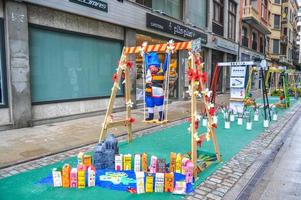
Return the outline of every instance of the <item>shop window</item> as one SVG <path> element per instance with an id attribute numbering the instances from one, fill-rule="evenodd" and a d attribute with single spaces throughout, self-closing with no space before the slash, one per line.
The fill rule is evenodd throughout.
<path id="1" fill-rule="evenodd" d="M 0 107 L 8 106 L 7 105 L 7 96 L 6 79 L 5 62 L 5 55 L 4 38 L 4 26 L 3 19 L 0 19 Z"/>
<path id="2" fill-rule="evenodd" d="M 188 14 L 189 22 L 193 25 L 197 26 L 198 27 L 204 28 L 208 25 L 206 24 L 207 18 L 207 1 L 209 0 L 191 0 L 189 1 L 188 2 L 188 10 L 189 10 Z"/>
<path id="3" fill-rule="evenodd" d="M 161 12 L 167 15 L 178 19 L 182 19 L 182 12 L 183 4 L 183 0 L 136 0 L 136 3 L 138 3 L 145 6 Z"/>
<path id="4" fill-rule="evenodd" d="M 108 97 L 111 93 L 112 83 L 112 76 L 116 71 L 117 63 L 120 57 L 122 48 L 122 42 L 114 40 L 102 39 L 91 36 L 84 36 L 73 33 L 69 33 L 47 30 L 34 27 L 29 27 L 30 45 L 30 52 L 32 99 L 32 103 L 41 103 L 57 101 L 75 100 L 104 97 Z M 120 95 L 123 90 L 119 90 Z"/>

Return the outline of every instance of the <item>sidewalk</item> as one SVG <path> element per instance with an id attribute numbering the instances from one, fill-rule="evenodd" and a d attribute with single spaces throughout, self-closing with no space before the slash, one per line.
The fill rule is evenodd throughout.
<path id="1" fill-rule="evenodd" d="M 31 160 L 37 158 L 49 155 L 98 142 L 102 122 L 103 124 L 104 115 L 99 116 L 87 117 L 68 121 L 36 126 L 30 128 L 16 129 L 4 131 L 0 131 L 0 169 L 10 165 Z M 187 118 L 190 114 L 190 101 L 176 101 L 178 102 L 173 102 L 169 105 L 168 120 L 171 122 Z M 158 125 L 151 125 L 143 123 L 143 108 L 132 110 L 132 115 L 136 120 L 133 126 L 133 133 L 135 134 L 142 130 L 157 126 Z M 124 135 L 127 131 L 122 127 L 110 129 L 108 132 L 112 131 L 118 136 Z M 228 94 L 218 96 L 217 104 L 228 102 L 229 96 Z M 113 114 L 114 119 L 118 120 L 125 116 L 125 112 L 118 112 Z"/>
<path id="2" fill-rule="evenodd" d="M 271 166 L 267 170 L 265 174 L 260 181 L 253 190 L 249 199 L 254 200 L 287 199 L 291 200 L 296 199 L 300 199 L 301 193 L 301 150 L 300 146 L 301 140 L 301 117 L 299 119 L 287 134 L 289 135 L 277 156 Z"/>

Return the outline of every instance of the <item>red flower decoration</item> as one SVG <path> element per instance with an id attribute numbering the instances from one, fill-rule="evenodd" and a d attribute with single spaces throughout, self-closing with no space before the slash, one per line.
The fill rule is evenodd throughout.
<path id="1" fill-rule="evenodd" d="M 198 57 L 195 61 L 195 63 L 198 67 L 201 63 L 201 61 Z"/>
<path id="2" fill-rule="evenodd" d="M 281 97 L 280 95 L 280 100 L 283 100 L 284 98 L 283 94 Z"/>
<path id="3" fill-rule="evenodd" d="M 215 112 L 215 108 L 214 107 L 210 107 L 209 112 L 210 115 L 213 116 Z"/>
<path id="4" fill-rule="evenodd" d="M 200 81 L 203 81 L 201 82 L 206 83 L 208 79 L 207 76 L 207 72 L 203 72 L 200 76 Z"/>
<path id="5" fill-rule="evenodd" d="M 114 73 L 112 77 L 112 79 L 115 83 L 117 80 L 117 73 Z"/>
<path id="6" fill-rule="evenodd" d="M 134 64 L 133 61 L 128 61 L 127 60 L 126 65 L 130 70 L 132 68 Z"/>
<path id="7" fill-rule="evenodd" d="M 194 77 L 194 70 L 193 69 L 189 69 L 187 72 L 188 79 L 191 81 Z"/>
<path id="8" fill-rule="evenodd" d="M 217 124 L 215 123 L 213 123 L 212 126 L 213 128 L 217 128 Z"/>
<path id="9" fill-rule="evenodd" d="M 131 117 L 130 119 L 129 117 L 129 122 L 132 123 L 134 123 L 136 121 L 135 118 Z"/>
<path id="10" fill-rule="evenodd" d="M 195 129 L 198 129 L 199 125 L 199 121 L 195 121 Z"/>
<path id="11" fill-rule="evenodd" d="M 207 95 L 205 95 L 205 99 L 208 103 L 210 101 L 210 97 Z"/>
<path id="12" fill-rule="evenodd" d="M 201 138 L 197 141 L 197 144 L 200 148 L 202 146 L 203 140 Z"/>

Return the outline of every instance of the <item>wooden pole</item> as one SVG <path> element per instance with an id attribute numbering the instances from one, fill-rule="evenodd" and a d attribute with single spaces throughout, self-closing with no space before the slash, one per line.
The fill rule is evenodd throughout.
<path id="1" fill-rule="evenodd" d="M 108 123 L 109 118 L 112 113 L 115 99 L 118 91 L 119 89 L 120 81 L 122 73 L 122 70 L 120 64 L 119 65 L 117 69 L 117 76 L 115 82 L 114 82 L 110 98 L 107 111 L 106 113 L 100 134 L 99 142 L 103 140 L 106 136 L 107 132 L 107 126 L 109 122 Z M 121 61 L 125 59 L 126 59 L 126 57 L 124 53 L 124 47 L 122 53 L 121 57 Z"/>
<path id="2" fill-rule="evenodd" d="M 126 103 L 130 103 L 131 101 L 131 88 L 130 73 L 129 68 L 126 68 L 125 73 L 125 95 Z M 132 140 L 132 124 L 130 123 L 129 122 L 127 126 L 128 134 L 128 142 L 131 142 Z M 131 116 L 131 105 L 127 104 L 126 109 L 126 116 L 127 120 L 130 120 Z"/>
<path id="3" fill-rule="evenodd" d="M 196 82 L 194 78 L 191 81 L 191 123 L 190 127 L 191 133 L 191 160 L 194 165 L 194 177 L 198 176 L 197 175 L 197 147 L 196 140 L 194 136 L 196 134 L 195 123 L 196 119 L 196 115 L 197 109 L 196 111 L 197 105 L 197 96 L 195 95 L 196 89 Z M 194 60 L 194 55 L 192 55 L 191 58 L 191 66 L 193 70 L 196 70 L 196 68 Z"/>

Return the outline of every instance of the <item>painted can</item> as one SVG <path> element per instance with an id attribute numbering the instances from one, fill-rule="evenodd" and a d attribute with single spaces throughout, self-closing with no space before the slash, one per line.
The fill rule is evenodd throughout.
<path id="1" fill-rule="evenodd" d="M 269 120 L 264 120 L 264 127 L 267 128 L 269 127 Z"/>
<path id="2" fill-rule="evenodd" d="M 230 122 L 225 122 L 225 129 L 230 129 Z"/>
<path id="3" fill-rule="evenodd" d="M 252 122 L 247 122 L 246 125 L 246 129 L 248 130 L 252 130 Z"/>
<path id="4" fill-rule="evenodd" d="M 235 117 L 232 113 L 230 116 L 230 121 L 233 122 L 235 121 Z"/>
<path id="5" fill-rule="evenodd" d="M 237 124 L 239 125 L 243 125 L 243 118 L 240 118 L 240 116 L 237 120 Z"/>

